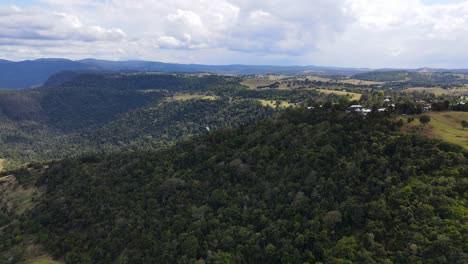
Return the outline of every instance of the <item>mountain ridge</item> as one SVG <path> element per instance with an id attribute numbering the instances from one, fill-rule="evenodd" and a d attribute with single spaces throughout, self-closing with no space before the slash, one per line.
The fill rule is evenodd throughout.
<path id="1" fill-rule="evenodd" d="M 79 60 L 73 60 L 58 58 L 41 58 L 34 60 L 16 61 L 0 60 L 0 89 L 18 89 L 35 87 L 43 85 L 51 76 L 64 71 L 85 71 L 143 72 L 188 73 L 206 73 L 240 75 L 276 74 L 295 75 L 332 75 L 351 76 L 356 74 L 368 72 L 389 71 L 428 72 L 441 72 L 468 73 L 467 69 L 436 69 L 430 68 L 404 69 L 378 69 L 323 66 L 308 65 L 304 66 L 294 65 L 289 66 L 273 65 L 250 65 L 240 64 L 218 65 L 193 64 L 171 63 L 154 61 L 136 60 L 118 61 L 106 60 L 102 60 L 90 58 Z"/>

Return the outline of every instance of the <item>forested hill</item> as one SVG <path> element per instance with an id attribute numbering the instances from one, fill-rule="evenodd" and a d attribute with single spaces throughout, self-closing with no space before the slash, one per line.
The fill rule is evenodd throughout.
<path id="1" fill-rule="evenodd" d="M 289 111 L 280 118 L 238 128 L 221 130 L 176 145 L 160 151 L 141 151 L 109 155 L 94 155 L 31 167 L 14 173 L 24 188 L 47 188 L 40 197 L 34 199 L 34 209 L 20 217 L 14 216 L 3 207 L 3 226 L 0 230 L 0 242 L 5 256 L 16 251 L 15 260 L 21 260 L 22 255 L 18 249 L 33 242 L 43 246 L 47 252 L 66 263 L 446 263 L 467 263 L 467 221 L 468 153 L 453 145 L 416 136 L 399 134 L 397 124 L 381 115 L 364 117 L 326 108 L 319 110 L 298 109 Z"/>
<path id="2" fill-rule="evenodd" d="M 177 140 L 196 134 L 205 133 L 210 130 L 250 123 L 274 114 L 276 109 L 262 105 L 257 99 L 276 99 L 300 100 L 317 95 L 312 91 L 258 91 L 250 94 L 239 83 L 239 79 L 234 77 L 199 74 L 190 75 L 170 74 L 105 74 L 87 73 L 73 76 L 65 81 L 53 81 L 46 86 L 34 89 L 0 92 L 0 159 L 7 159 L 8 162 L 21 163 L 41 160 L 58 159 L 90 152 L 108 152 L 131 148 L 147 148 L 170 144 Z"/>

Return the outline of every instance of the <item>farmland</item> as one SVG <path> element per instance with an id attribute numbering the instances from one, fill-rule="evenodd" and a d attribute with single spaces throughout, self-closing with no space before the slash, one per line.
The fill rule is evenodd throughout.
<path id="1" fill-rule="evenodd" d="M 295 106 L 295 104 L 287 102 L 288 101 L 284 101 L 278 100 L 280 101 L 272 100 L 260 100 L 262 99 L 258 100 L 263 106 L 268 106 L 274 108 L 276 108 L 277 104 L 278 101 L 278 107 L 283 108 L 287 108 L 293 106 Z"/>
<path id="2" fill-rule="evenodd" d="M 211 100 L 215 100 L 219 98 L 216 96 L 207 95 L 201 94 L 176 94 L 176 95 L 169 97 L 166 98 L 166 101 L 185 101 L 194 99 Z"/>
<path id="3" fill-rule="evenodd" d="M 440 87 L 429 88 L 427 87 L 415 87 L 413 88 L 409 88 L 403 91 L 409 93 L 415 92 L 422 93 L 432 93 L 437 96 L 444 95 L 457 95 L 459 96 L 468 94 L 468 87 L 449 89 L 444 89 Z"/>
<path id="4" fill-rule="evenodd" d="M 342 96 L 346 96 L 350 97 L 351 100 L 358 100 L 360 99 L 362 95 L 358 93 L 349 92 L 343 91 L 333 90 L 329 90 L 319 89 L 320 93 L 327 94 L 334 94 Z"/>
<path id="5" fill-rule="evenodd" d="M 431 117 L 431 122 L 423 127 L 418 119 L 420 115 L 412 116 L 407 116 L 416 118 L 412 123 L 405 125 L 403 129 L 406 131 L 413 132 L 427 136 L 433 138 L 441 139 L 448 142 L 459 145 L 468 150 L 468 129 L 463 130 L 460 124 L 462 120 L 468 121 L 468 112 L 429 112 L 425 114 Z"/>
<path id="6" fill-rule="evenodd" d="M 296 85 L 289 85 L 287 84 L 295 81 L 302 82 L 306 81 L 319 82 L 327 83 L 331 85 L 340 85 L 347 84 L 360 86 L 379 85 L 385 84 L 382 82 L 361 80 L 350 78 L 340 78 L 336 79 L 319 76 L 303 76 L 299 77 L 295 76 L 273 75 L 269 75 L 265 76 L 261 76 L 246 78 L 240 83 L 250 89 L 257 89 L 258 87 L 267 86 L 271 85 L 277 82 L 279 83 L 279 89 L 297 88 Z"/>
<path id="7" fill-rule="evenodd" d="M 53 260 L 49 257 L 40 257 L 38 258 L 33 260 L 28 263 L 35 264 L 58 264 L 62 263 L 54 260 Z"/>

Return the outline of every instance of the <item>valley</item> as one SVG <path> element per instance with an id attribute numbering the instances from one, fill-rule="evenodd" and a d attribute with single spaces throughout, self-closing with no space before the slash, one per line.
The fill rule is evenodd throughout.
<path id="1" fill-rule="evenodd" d="M 462 234 L 467 230 L 465 188 L 468 173 L 467 146 L 468 130 L 461 129 L 460 122 L 468 118 L 463 102 L 465 94 L 436 91 L 427 86 L 422 93 L 409 78 L 397 83 L 382 81 L 356 81 L 352 78 L 328 78 L 317 76 L 233 76 L 205 74 L 123 73 L 86 73 L 56 77 L 46 86 L 25 90 L 0 92 L 0 151 L 3 169 L 0 180 L 0 258 L 22 263 L 190 263 L 290 263 L 313 262 L 336 263 L 343 261 L 374 263 L 431 260 L 441 257 L 452 263 L 465 258 Z M 424 126 L 417 120 L 425 115 L 432 119 Z M 366 114 L 354 110 L 351 105 L 367 110 Z"/>

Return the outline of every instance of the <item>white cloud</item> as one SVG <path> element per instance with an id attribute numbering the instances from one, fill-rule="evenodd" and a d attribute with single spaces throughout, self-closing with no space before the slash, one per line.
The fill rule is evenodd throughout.
<path id="1" fill-rule="evenodd" d="M 429 5 L 420 0 L 282 0 L 262 1 L 240 0 L 158 0 L 99 0 L 36 0 L 42 4 L 23 8 L 0 5 L 0 52 L 8 59 L 19 59 L 28 55 L 61 56 L 73 58 L 92 57 L 115 59 L 140 59 L 199 63 L 302 64 L 367 67 L 414 67 L 423 66 L 446 67 L 468 67 L 468 55 L 465 50 L 468 45 L 468 1 L 434 4 Z M 24 54 L 10 52 L 16 48 L 22 47 Z"/>
<path id="2" fill-rule="evenodd" d="M 20 43 L 22 42 L 27 45 L 29 40 L 43 41 L 45 45 L 54 40 L 97 41 L 116 41 L 125 37 L 125 33 L 121 29 L 115 28 L 105 28 L 95 25 L 84 25 L 76 15 L 59 12 L 46 14 L 37 9 L 22 9 L 14 6 L 0 9 L 0 44 L 15 42 Z"/>
<path id="3" fill-rule="evenodd" d="M 426 5 L 418 0 L 373 1 L 369 0 L 353 0 L 348 2 L 348 11 L 355 19 L 348 29 L 333 42 L 322 44 L 321 54 L 310 54 L 323 61 L 328 60 L 332 64 L 351 65 L 377 67 L 419 67 L 423 66 L 442 67 L 468 67 L 468 63 L 462 61 L 468 59 L 468 55 L 465 51 L 468 44 L 468 2 L 464 2 L 452 4 Z"/>

